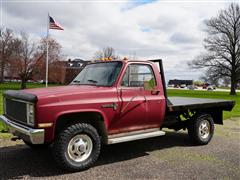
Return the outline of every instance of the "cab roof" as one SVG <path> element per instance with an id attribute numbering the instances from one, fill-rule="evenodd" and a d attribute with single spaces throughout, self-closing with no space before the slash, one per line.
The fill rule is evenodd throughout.
<path id="1" fill-rule="evenodd" d="M 103 63 L 118 62 L 122 62 L 126 64 L 129 63 L 133 63 L 131 62 L 136 63 L 147 63 L 145 62 L 153 64 L 154 63 L 148 60 L 109 60 L 105 61 L 101 60 L 93 60 L 92 62 L 91 60 L 89 64 L 94 63 Z"/>

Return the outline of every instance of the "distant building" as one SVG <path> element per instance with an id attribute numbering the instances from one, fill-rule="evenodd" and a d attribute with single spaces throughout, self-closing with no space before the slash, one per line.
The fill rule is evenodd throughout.
<path id="1" fill-rule="evenodd" d="M 54 83 L 69 84 L 79 73 L 83 68 L 89 61 L 81 60 L 83 59 L 77 59 L 77 58 L 72 60 L 70 59 L 66 61 L 54 61 L 49 63 L 49 67 L 48 82 L 50 83 Z M 10 67 L 7 63 L 4 73 L 4 80 L 7 81 L 12 81 L 16 82 L 21 81 L 18 70 L 17 65 L 18 64 L 12 64 Z M 29 80 L 36 82 L 45 82 L 45 77 L 46 73 L 45 68 L 45 61 L 43 61 L 43 63 L 39 65 L 37 70 L 35 70 L 32 76 Z"/>
<path id="2" fill-rule="evenodd" d="M 189 85 L 193 85 L 193 80 L 181 80 L 176 79 L 172 80 L 169 80 L 168 85 L 171 86 L 179 86 L 184 84 L 184 85 L 188 86 Z"/>
<path id="3" fill-rule="evenodd" d="M 67 67 L 79 68 L 80 67 L 86 63 L 88 61 L 85 61 L 81 59 L 72 59 L 74 60 L 69 59 L 67 62 Z"/>
<path id="4" fill-rule="evenodd" d="M 68 61 L 60 61 L 65 64 L 64 65 L 62 68 L 61 77 L 61 83 L 64 84 L 69 84 L 79 73 L 83 68 L 89 61 L 85 61 L 81 59 L 72 59 L 74 60 L 69 59 Z"/>

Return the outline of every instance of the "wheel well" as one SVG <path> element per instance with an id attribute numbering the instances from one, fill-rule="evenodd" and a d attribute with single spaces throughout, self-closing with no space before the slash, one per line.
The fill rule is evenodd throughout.
<path id="1" fill-rule="evenodd" d="M 223 124 L 223 113 L 221 109 L 220 110 L 218 109 L 219 110 L 214 109 L 216 110 L 210 113 L 212 116 L 215 124 Z"/>
<path id="2" fill-rule="evenodd" d="M 162 128 L 165 127 L 176 130 L 185 129 L 187 128 L 190 122 L 200 115 L 204 114 L 208 114 L 212 117 L 215 124 L 223 124 L 223 115 L 222 111 L 224 110 L 217 108 L 210 108 L 212 109 L 207 109 L 195 110 L 189 111 L 191 110 L 179 112 L 177 114 L 173 113 L 168 113 L 166 116 L 164 121 L 162 125 Z"/>
<path id="3" fill-rule="evenodd" d="M 55 137 L 59 132 L 60 134 L 61 130 L 68 126 L 72 124 L 79 123 L 87 123 L 92 125 L 97 130 L 99 135 L 101 138 L 102 143 L 107 143 L 107 132 L 103 117 L 102 116 L 100 113 L 94 112 L 83 112 L 79 113 L 74 113 L 61 115 L 56 121 L 55 128 Z"/>
<path id="4" fill-rule="evenodd" d="M 203 110 L 205 111 L 200 111 L 196 114 L 210 114 L 212 117 L 215 124 L 223 124 L 223 116 L 222 109 L 218 109 L 214 108 L 213 109 Z"/>

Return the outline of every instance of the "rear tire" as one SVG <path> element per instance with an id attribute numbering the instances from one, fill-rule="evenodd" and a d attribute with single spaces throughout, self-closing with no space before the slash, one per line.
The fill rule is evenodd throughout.
<path id="1" fill-rule="evenodd" d="M 211 140 L 213 136 L 214 132 L 214 122 L 212 117 L 208 114 L 202 114 L 197 116 L 196 115 L 195 119 L 192 119 L 188 127 L 188 132 L 190 139 L 194 144 L 199 145 L 204 145 L 208 144 Z"/>
<path id="2" fill-rule="evenodd" d="M 101 143 L 100 138 L 95 128 L 89 124 L 81 123 L 77 123 L 79 124 L 75 124 L 71 125 L 64 130 L 58 135 L 56 140 L 53 145 L 53 152 L 54 158 L 57 163 L 62 169 L 73 172 L 78 171 L 80 171 L 88 168 L 92 166 L 97 160 L 99 156 L 101 147 Z"/>

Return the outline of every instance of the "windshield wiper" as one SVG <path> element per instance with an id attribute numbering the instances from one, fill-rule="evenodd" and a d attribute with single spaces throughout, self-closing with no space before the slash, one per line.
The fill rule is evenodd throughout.
<path id="1" fill-rule="evenodd" d="M 78 80 L 74 80 L 73 83 L 80 83 L 80 81 Z"/>
<path id="2" fill-rule="evenodd" d="M 98 84 L 98 81 L 89 79 L 90 80 L 86 80 L 88 81 L 96 84 L 97 82 Z"/>

